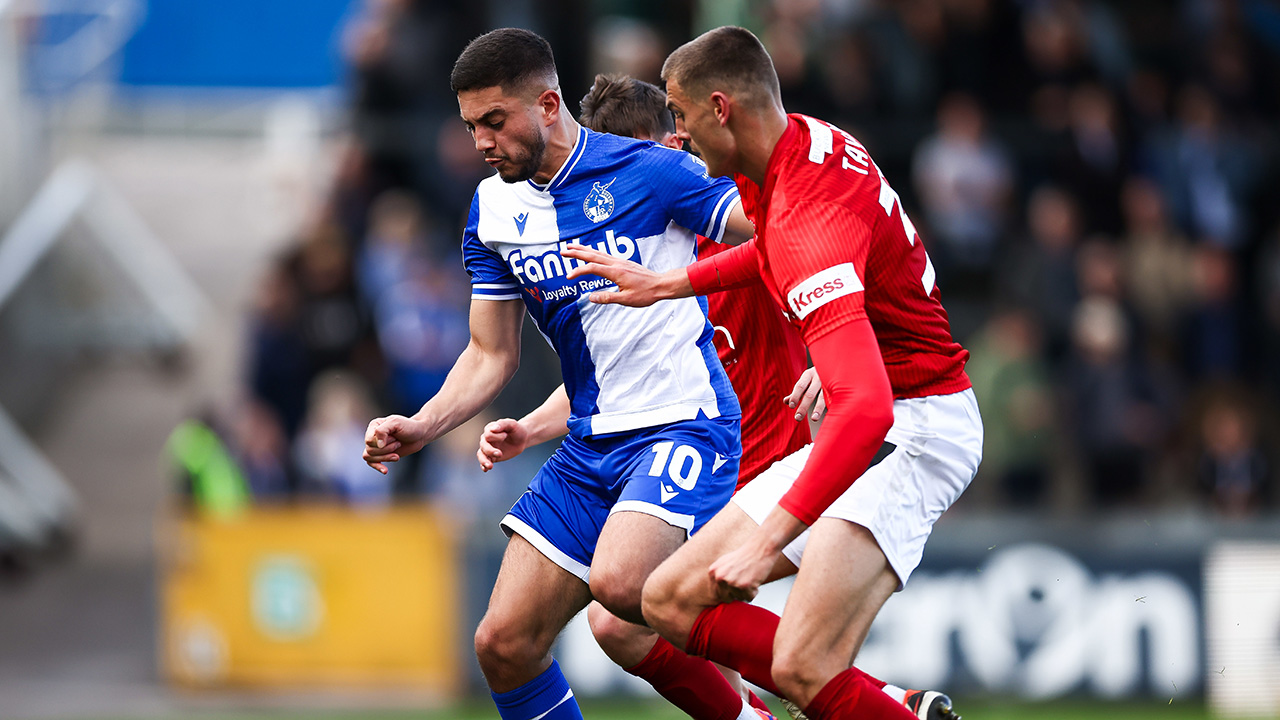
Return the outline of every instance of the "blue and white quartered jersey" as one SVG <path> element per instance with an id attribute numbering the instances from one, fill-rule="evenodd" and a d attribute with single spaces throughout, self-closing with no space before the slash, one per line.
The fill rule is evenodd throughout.
<path id="1" fill-rule="evenodd" d="M 592 304 L 586 294 L 613 287 L 613 283 L 595 275 L 566 280 L 566 271 L 579 263 L 559 254 L 568 242 L 576 242 L 641 264 L 657 272 L 685 266 L 695 259 L 695 232 L 720 241 L 731 209 L 738 201 L 737 187 L 728 178 L 710 179 L 702 163 L 689 154 L 652 143 L 581 129 L 569 158 L 544 189 L 530 181 L 508 184 L 495 174 L 478 184 L 463 239 L 464 264 L 472 279 L 472 301 L 522 299 L 538 327 L 560 356 L 563 377 L 571 404 L 570 432 L 578 437 L 616 433 L 696 418 L 700 412 L 710 418 L 740 415 L 737 400 L 717 358 L 702 298 L 673 299 L 644 308 Z"/>

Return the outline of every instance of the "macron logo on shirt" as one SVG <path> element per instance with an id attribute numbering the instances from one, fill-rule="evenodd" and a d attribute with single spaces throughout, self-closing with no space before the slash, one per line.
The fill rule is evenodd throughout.
<path id="1" fill-rule="evenodd" d="M 512 218 L 513 219 L 517 227 L 519 235 L 522 236 L 526 226 L 529 214 L 526 212 Z"/>
<path id="2" fill-rule="evenodd" d="M 800 283 L 789 292 L 787 298 L 789 308 L 797 318 L 803 319 L 818 308 L 840 297 L 863 291 L 864 287 L 857 275 L 853 263 L 843 263 L 818 272 Z"/>

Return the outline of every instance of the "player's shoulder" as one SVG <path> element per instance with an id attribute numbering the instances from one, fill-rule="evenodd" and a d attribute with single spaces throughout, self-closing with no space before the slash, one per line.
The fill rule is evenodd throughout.
<path id="1" fill-rule="evenodd" d="M 684 166 L 698 174 L 706 175 L 706 166 L 701 160 L 692 155 L 681 150 L 674 149 L 650 140 L 644 140 L 588 131 L 590 165 L 607 167 L 626 164 L 638 171 L 662 172 L 664 168 L 675 166 Z"/>
<path id="2" fill-rule="evenodd" d="M 598 132 L 584 128 L 583 141 L 586 145 L 582 160 L 585 169 L 593 167 L 607 167 L 638 162 L 643 158 L 643 153 L 650 147 L 656 144 L 650 141 L 615 135 L 610 133 Z"/>
<path id="3" fill-rule="evenodd" d="M 806 201 L 815 203 L 860 204 L 859 196 L 878 197 L 880 186 L 879 172 L 866 149 L 853 135 L 828 122 L 805 115 L 791 114 L 788 118 L 788 127 L 780 141 L 779 154 L 774 194 L 780 189 L 794 202 Z"/>
<path id="4" fill-rule="evenodd" d="M 499 174 L 495 172 L 482 180 L 477 184 L 473 203 L 509 202 L 514 198 L 517 187 L 524 183 L 509 183 L 504 181 Z"/>

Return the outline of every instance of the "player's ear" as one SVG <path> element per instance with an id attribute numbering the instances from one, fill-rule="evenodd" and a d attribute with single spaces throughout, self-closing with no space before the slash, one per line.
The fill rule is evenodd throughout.
<path id="1" fill-rule="evenodd" d="M 541 93 L 537 100 L 543 119 L 545 125 L 549 126 L 555 123 L 562 108 L 562 102 L 558 91 L 554 88 L 549 88 Z"/>
<path id="2" fill-rule="evenodd" d="M 729 120 L 732 104 L 730 99 L 724 92 L 716 91 L 711 94 L 710 99 L 713 111 L 719 123 L 722 127 L 726 125 Z"/>
<path id="3" fill-rule="evenodd" d="M 659 144 L 666 146 L 673 149 L 680 150 L 684 147 L 682 142 L 675 133 L 667 133 L 662 139 Z"/>

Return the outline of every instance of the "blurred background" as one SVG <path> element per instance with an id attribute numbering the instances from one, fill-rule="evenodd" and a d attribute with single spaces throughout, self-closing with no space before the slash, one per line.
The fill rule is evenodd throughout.
<path id="1" fill-rule="evenodd" d="M 866 144 L 927 241 L 956 337 L 973 352 L 969 367 L 987 427 L 985 459 L 977 480 L 937 527 L 920 572 L 883 610 L 858 664 L 899 686 L 944 688 L 970 703 L 965 717 L 1048 717 L 1068 706 L 1106 715 L 1277 717 L 1280 692 L 1280 5 L 1274 0 L 287 0 L 0 0 L 0 718 L 175 717 L 213 713 L 413 710 L 460 718 L 469 699 L 487 696 L 469 647 L 505 542 L 495 524 L 552 448 L 538 448 L 483 475 L 473 457 L 484 420 L 527 413 L 560 381 L 555 357 L 529 326 L 520 374 L 483 416 L 382 477 L 359 461 L 364 425 L 374 415 L 413 411 L 436 391 L 467 339 L 468 281 L 460 263 L 460 231 L 476 182 L 488 174 L 457 115 L 447 73 L 466 41 L 495 26 L 528 26 L 551 41 L 572 112 L 597 72 L 626 72 L 654 83 L 667 52 L 711 26 L 739 23 L 756 31 L 773 55 L 788 109 L 832 120 Z M 580 619 L 564 634 L 558 654 L 579 697 L 650 697 L 647 687 L 607 664 Z M 785 583 L 760 599 L 780 608 Z"/>

